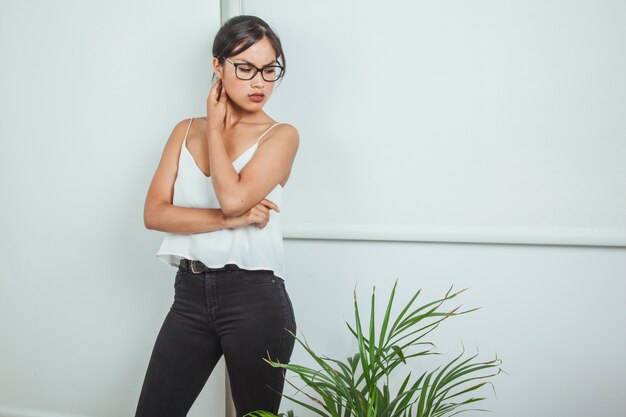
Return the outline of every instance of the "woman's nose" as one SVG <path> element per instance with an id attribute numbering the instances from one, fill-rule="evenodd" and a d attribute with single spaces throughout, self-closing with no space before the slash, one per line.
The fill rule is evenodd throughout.
<path id="1" fill-rule="evenodd" d="M 261 71 L 258 71 L 252 79 L 251 81 L 253 86 L 259 86 L 257 85 L 263 86 L 265 82 L 265 81 L 262 77 Z"/>

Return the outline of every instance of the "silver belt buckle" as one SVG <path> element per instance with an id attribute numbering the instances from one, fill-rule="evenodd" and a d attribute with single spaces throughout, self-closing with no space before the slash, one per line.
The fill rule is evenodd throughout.
<path id="1" fill-rule="evenodd" d="M 197 274 L 201 272 L 200 270 L 196 271 L 194 268 L 194 265 L 196 261 L 195 260 L 191 260 L 190 263 L 190 268 L 192 272 L 192 273 Z"/>

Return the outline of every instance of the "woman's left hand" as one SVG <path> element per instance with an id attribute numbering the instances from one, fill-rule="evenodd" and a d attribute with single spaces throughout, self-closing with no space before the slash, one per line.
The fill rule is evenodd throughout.
<path id="1" fill-rule="evenodd" d="M 214 129 L 222 130 L 225 126 L 226 108 L 227 95 L 223 87 L 221 79 L 219 79 L 211 89 L 207 101 L 207 118 L 209 130 Z"/>

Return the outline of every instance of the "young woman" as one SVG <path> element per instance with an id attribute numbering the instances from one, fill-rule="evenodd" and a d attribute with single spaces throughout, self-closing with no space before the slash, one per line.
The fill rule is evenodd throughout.
<path id="1" fill-rule="evenodd" d="M 256 16 L 233 17 L 221 27 L 213 43 L 213 68 L 218 80 L 211 89 L 207 101 L 207 117 L 185 119 L 176 126 L 167 142 L 147 195 L 144 212 L 146 228 L 167 232 L 157 254 L 162 261 L 179 268 L 174 281 L 175 297 L 158 335 L 151 356 L 136 411 L 136 417 L 181 417 L 187 414 L 219 359 L 224 355 L 237 416 L 256 410 L 278 411 L 284 384 L 284 373 L 263 359 L 289 363 L 295 340 L 288 331 L 296 332 L 295 314 L 285 286 L 282 236 L 279 216 L 283 189 L 290 174 L 299 143 L 298 131 L 288 123 L 277 123 L 262 110 L 272 93 L 275 83 L 285 74 L 285 60 L 280 40 L 266 22 Z"/>

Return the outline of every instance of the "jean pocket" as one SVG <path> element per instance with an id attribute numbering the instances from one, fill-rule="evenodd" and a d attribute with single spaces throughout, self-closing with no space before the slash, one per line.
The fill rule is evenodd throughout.
<path id="1" fill-rule="evenodd" d="M 234 275 L 241 280 L 249 284 L 254 285 L 263 285 L 274 284 L 278 281 L 278 277 L 274 276 L 273 271 L 269 270 L 238 270 L 240 271 L 235 271 Z"/>

